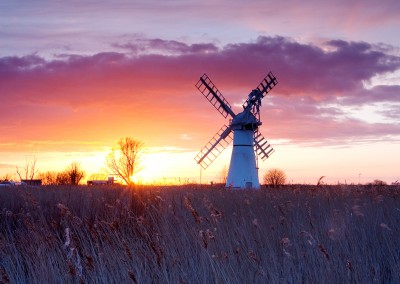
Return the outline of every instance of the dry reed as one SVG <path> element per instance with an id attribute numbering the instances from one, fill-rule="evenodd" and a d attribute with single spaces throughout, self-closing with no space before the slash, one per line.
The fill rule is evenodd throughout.
<path id="1" fill-rule="evenodd" d="M 400 187 L 325 186 L 309 187 L 300 185 L 259 191 L 232 191 L 214 187 L 194 186 L 146 187 L 133 189 L 108 187 L 56 187 L 0 189 L 0 283 L 67 283 L 71 282 L 90 283 L 261 283 L 301 283 L 400 282 L 400 235 Z"/>

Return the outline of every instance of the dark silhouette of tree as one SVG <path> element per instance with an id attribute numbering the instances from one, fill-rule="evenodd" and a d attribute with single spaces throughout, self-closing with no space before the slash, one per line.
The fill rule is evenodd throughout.
<path id="1" fill-rule="evenodd" d="M 275 187 L 277 186 L 284 185 L 286 182 L 286 175 L 284 171 L 283 170 L 274 168 L 275 169 L 271 169 L 266 172 L 263 178 L 265 184 L 271 186 Z"/>
<path id="2" fill-rule="evenodd" d="M 73 162 L 72 164 L 63 171 L 57 174 L 56 181 L 57 184 L 62 185 L 78 185 L 82 179 L 85 175 L 85 173 L 81 168 L 80 164 L 76 162 Z"/>
<path id="3" fill-rule="evenodd" d="M 69 179 L 71 185 L 78 185 L 85 175 L 85 173 L 78 162 L 74 162 L 66 169 L 66 173 Z"/>
<path id="4" fill-rule="evenodd" d="M 106 166 L 110 169 L 112 173 L 120 178 L 128 185 L 134 184 L 131 179 L 133 175 L 137 173 L 140 169 L 139 165 L 141 161 L 141 157 L 143 153 L 143 142 L 129 137 L 119 139 L 117 147 L 113 148 L 109 155 L 107 156 L 106 161 Z"/>
<path id="5" fill-rule="evenodd" d="M 35 168 L 36 168 L 37 159 L 35 156 L 32 161 L 28 161 L 27 159 L 25 167 L 23 169 L 25 174 L 24 178 L 21 174 L 19 167 L 16 167 L 16 171 L 21 181 L 24 180 L 33 180 L 35 175 L 36 175 L 37 171 Z"/>

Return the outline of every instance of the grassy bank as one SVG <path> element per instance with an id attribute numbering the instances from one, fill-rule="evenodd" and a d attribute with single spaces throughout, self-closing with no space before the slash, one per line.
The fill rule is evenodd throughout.
<path id="1" fill-rule="evenodd" d="M 259 283 L 299 283 L 400 282 L 400 188 L 392 186 L 382 187 L 342 186 L 319 187 L 295 186 L 257 191 L 229 191 L 218 188 L 189 186 L 177 187 L 150 187 L 133 189 L 110 187 L 72 187 L 6 188 L 0 190 L 0 283 L 63 283 L 74 282 L 95 283 Z"/>

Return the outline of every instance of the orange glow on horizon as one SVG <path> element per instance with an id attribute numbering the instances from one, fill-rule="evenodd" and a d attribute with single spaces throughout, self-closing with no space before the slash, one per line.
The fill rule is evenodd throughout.
<path id="1" fill-rule="evenodd" d="M 309 147 L 300 147 L 288 145 L 274 146 L 276 152 L 265 162 L 259 161 L 259 176 L 261 183 L 264 172 L 270 168 L 281 168 L 287 173 L 289 183 L 306 183 L 315 184 L 319 177 L 326 176 L 324 180 L 327 184 L 348 183 L 367 183 L 379 178 L 391 184 L 400 178 L 397 175 L 397 161 L 391 158 L 398 149 L 396 144 L 382 146 L 378 143 L 370 145 L 361 145 L 335 150 L 328 147 L 313 148 Z M 177 184 L 200 183 L 200 169 L 194 160 L 197 151 L 169 148 L 149 148 L 145 149 L 141 166 L 142 170 L 131 178 L 136 184 Z M 0 179 L 7 175 L 17 181 L 16 166 L 23 168 L 26 163 L 34 157 L 37 157 L 37 168 L 39 172 L 63 170 L 73 162 L 79 162 L 86 173 L 85 180 L 89 179 L 92 174 L 102 173 L 106 176 L 110 174 L 105 168 L 105 158 L 110 151 L 106 149 L 101 151 L 83 152 L 40 152 L 29 155 L 10 153 L 0 155 L 1 161 L 13 161 L 13 163 L 0 163 Z M 229 166 L 231 147 L 228 147 L 207 169 L 202 171 L 202 183 L 208 184 L 212 181 L 216 181 L 221 170 L 225 166 Z M 369 154 L 377 151 L 381 154 L 372 161 Z M 363 167 L 358 166 L 363 160 Z"/>

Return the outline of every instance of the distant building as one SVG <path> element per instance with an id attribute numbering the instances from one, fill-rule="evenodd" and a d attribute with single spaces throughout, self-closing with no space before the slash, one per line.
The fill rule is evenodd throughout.
<path id="1" fill-rule="evenodd" d="M 32 179 L 26 180 L 27 179 L 23 180 L 25 179 L 21 180 L 21 182 L 27 184 L 25 185 L 37 186 L 41 186 L 42 184 L 42 180 L 40 179 L 34 179 L 30 180 Z"/>
<path id="2" fill-rule="evenodd" d="M 108 179 L 106 180 L 88 180 L 87 183 L 88 186 L 97 185 L 113 185 L 114 183 L 114 177 L 108 177 Z"/>

